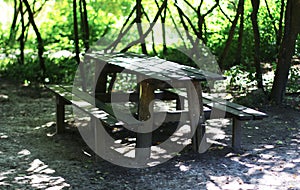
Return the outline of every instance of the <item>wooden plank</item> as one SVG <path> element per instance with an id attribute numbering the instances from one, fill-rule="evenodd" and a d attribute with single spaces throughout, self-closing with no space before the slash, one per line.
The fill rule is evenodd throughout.
<path id="1" fill-rule="evenodd" d="M 121 102 L 138 102 L 139 97 L 139 93 L 135 92 L 128 93 L 120 92 L 115 92 L 111 93 L 97 93 L 95 94 L 95 98 L 105 103 L 111 103 L 112 99 L 112 95 L 114 103 Z M 178 95 L 174 94 L 176 93 L 171 93 L 167 91 L 163 91 L 161 92 L 155 92 L 155 99 L 166 100 L 174 100 L 178 99 Z M 183 103 L 183 100 L 182 101 Z"/>
<path id="2" fill-rule="evenodd" d="M 53 90 L 55 93 L 67 101 L 71 102 L 73 105 L 90 115 L 99 119 L 105 123 L 106 125 L 111 126 L 119 125 L 121 123 L 113 117 L 113 114 L 110 114 L 106 112 L 108 110 L 103 110 L 107 107 L 100 108 L 96 107 L 92 104 L 91 103 L 86 101 L 80 97 L 79 98 L 75 92 L 75 94 L 70 91 L 70 86 L 63 87 L 61 86 L 56 85 L 54 86 L 48 86 L 48 88 Z"/>
<path id="3" fill-rule="evenodd" d="M 174 62 L 168 61 L 155 57 L 148 57 L 144 55 L 140 56 L 136 54 L 112 54 L 114 55 L 106 54 L 103 55 L 99 54 L 90 54 L 90 56 L 94 56 L 95 58 L 104 60 L 106 63 L 118 66 L 124 68 L 130 72 L 134 72 L 150 77 L 160 80 L 166 81 L 175 80 L 197 80 L 218 79 L 224 79 L 218 75 L 206 72 L 207 75 L 203 75 L 204 72 L 201 73 L 201 71 L 191 67 L 185 66 L 179 64 Z"/>
<path id="4" fill-rule="evenodd" d="M 206 99 L 203 99 L 203 101 L 204 105 L 212 109 L 212 110 L 215 109 L 220 110 L 225 112 L 223 113 L 228 113 L 229 115 L 229 117 L 235 117 L 239 119 L 240 120 L 249 120 L 253 119 L 253 116 L 242 111 L 240 111 L 230 107 L 228 107 L 225 105 L 218 102 L 213 102 Z"/>
<path id="5" fill-rule="evenodd" d="M 222 99 L 213 97 L 208 95 L 203 95 L 204 100 L 208 103 L 209 101 L 212 102 L 216 102 L 222 105 L 225 105 L 230 110 L 234 109 L 238 111 L 243 112 L 245 114 L 251 115 L 254 117 L 251 119 L 262 119 L 268 116 L 264 113 L 238 104 L 232 102 L 226 101 Z M 233 109 L 230 109 L 231 108 Z"/>
<path id="6" fill-rule="evenodd" d="M 192 67 L 188 66 L 184 66 L 183 68 L 182 66 L 182 70 L 187 71 L 192 74 L 189 75 L 193 75 L 193 74 L 200 78 L 203 77 L 202 80 L 206 81 L 209 80 L 224 80 L 225 78 L 225 77 L 219 74 L 210 72 L 209 71 L 205 71 Z"/>
<path id="7" fill-rule="evenodd" d="M 160 118 L 158 117 L 164 114 L 166 114 L 166 116 L 164 120 L 165 123 L 172 122 L 179 122 L 180 120 L 180 119 L 184 121 L 190 120 L 190 116 L 188 111 L 186 110 L 176 110 L 178 111 L 156 112 L 154 114 L 154 121 L 156 117 L 157 118 Z"/>
<path id="8" fill-rule="evenodd" d="M 75 88 L 73 89 L 73 93 L 81 99 L 90 103 L 94 105 L 101 110 L 102 110 L 110 115 L 110 117 L 114 117 L 115 123 L 112 125 L 117 125 L 136 126 L 140 126 L 141 124 L 139 121 L 135 120 L 132 116 L 125 112 L 121 112 L 123 111 L 121 109 L 115 110 L 112 109 L 112 107 L 98 100 L 92 96 Z M 121 104 L 118 104 L 119 107 L 124 107 L 123 110 L 126 110 L 125 106 Z M 115 118 L 115 115 L 119 116 L 117 117 L 119 118 Z"/>
<path id="9" fill-rule="evenodd" d="M 258 120 L 268 117 L 268 115 L 262 112 L 249 108 L 246 109 L 242 111 L 245 112 L 245 113 L 253 115 L 254 118 L 252 119 L 257 120 Z"/>
<path id="10" fill-rule="evenodd" d="M 215 97 L 212 96 L 207 94 L 203 94 L 203 98 L 208 100 L 209 101 L 213 102 L 217 102 L 223 105 L 225 105 L 229 107 L 231 107 L 237 110 L 241 111 L 246 109 L 248 108 L 242 105 L 237 104 L 232 102 L 227 101 L 223 99 Z"/>
<path id="11" fill-rule="evenodd" d="M 267 114 L 260 112 L 250 108 L 224 100 L 219 98 L 215 98 L 209 95 L 205 94 L 203 94 L 203 101 L 204 105 L 205 105 L 211 109 L 218 109 L 218 110 L 226 112 L 227 116 L 228 117 L 232 117 L 236 116 L 238 119 L 245 120 L 258 119 L 262 119 L 265 117 L 267 117 Z M 187 98 L 186 94 L 184 92 L 180 91 L 178 91 L 179 96 Z M 168 89 L 167 91 L 174 93 L 173 91 Z"/>

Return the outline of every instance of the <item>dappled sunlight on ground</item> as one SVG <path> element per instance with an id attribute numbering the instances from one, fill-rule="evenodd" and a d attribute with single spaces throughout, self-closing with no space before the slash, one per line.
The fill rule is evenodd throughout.
<path id="1" fill-rule="evenodd" d="M 35 89 L 30 94 L 34 94 L 34 98 L 27 96 L 19 86 L 5 87 L 1 84 L 0 94 L 7 94 L 10 99 L 0 103 L 0 189 L 144 189 L 231 189 L 286 189 L 295 190 L 300 189 L 300 112 L 286 107 L 266 107 L 264 111 L 270 116 L 264 120 L 247 122 L 243 127 L 242 147 L 243 151 L 239 153 L 233 152 L 231 148 L 231 121 L 227 119 L 219 120 L 207 120 L 207 132 L 208 142 L 212 144 L 206 152 L 202 154 L 194 153 L 191 149 L 190 141 L 183 139 L 181 133 L 175 134 L 173 141 L 189 145 L 169 161 L 154 167 L 142 169 L 136 169 L 126 168 L 114 165 L 100 158 L 96 162 L 92 152 L 86 145 L 76 129 L 82 121 L 72 119 L 71 111 L 67 109 L 67 117 L 68 123 L 66 133 L 59 135 L 52 135 L 55 131 L 55 99 L 45 92 L 41 98 L 35 95 L 41 93 Z M 153 148 L 155 158 L 166 155 L 163 149 Z M 132 148 L 135 142 L 135 137 L 129 137 L 123 142 Z M 164 128 L 162 132 L 172 132 Z M 119 143 L 123 143 L 121 140 L 115 139 Z"/>
<path id="2" fill-rule="evenodd" d="M 18 187 L 32 189 L 53 189 L 57 190 L 65 188 L 71 186 L 67 183 L 66 183 L 64 178 L 59 176 L 55 172 L 55 170 L 51 168 L 42 161 L 36 158 L 34 159 L 31 154 L 30 150 L 26 149 L 22 149 L 19 151 L 14 153 L 5 151 L 8 147 L 2 146 L 2 150 L 4 147 L 4 151 L 0 151 L 0 165 L 2 165 L 0 172 L 0 188 L 10 189 L 14 189 Z M 4 136 L 8 139 L 12 138 L 8 136 Z M 4 135 L 0 136 L 3 137 Z"/>
<path id="3" fill-rule="evenodd" d="M 241 154 L 237 154 L 230 152 L 224 156 L 236 163 L 234 164 L 227 161 L 223 166 L 228 169 L 225 175 L 215 175 L 219 173 L 215 169 L 207 175 L 210 180 L 206 186 L 209 189 L 300 189 L 300 150 L 299 146 L 300 138 L 300 130 L 298 121 L 293 121 L 296 127 L 292 129 L 289 129 L 294 131 L 288 136 L 284 136 L 284 140 L 282 140 L 276 136 L 276 139 L 268 138 L 269 129 L 265 130 L 263 126 L 258 127 L 250 123 L 243 128 L 247 129 L 258 130 L 261 134 L 264 130 L 265 135 L 264 139 L 268 140 L 269 145 L 263 140 L 254 146 L 247 144 L 244 146 L 248 146 L 246 151 Z M 277 121 L 277 130 L 284 126 L 289 122 L 281 121 Z M 247 142 L 253 137 L 249 135 L 244 135 L 250 139 L 245 138 Z M 274 130 L 272 135 L 279 135 Z M 251 134 L 256 138 L 255 134 Z"/>
<path id="4" fill-rule="evenodd" d="M 41 160 L 37 159 L 34 159 L 29 165 L 31 166 L 26 170 L 27 174 L 27 175 L 16 177 L 15 178 L 14 183 L 25 184 L 30 184 L 32 187 L 40 189 L 61 189 L 65 187 L 69 187 L 70 185 L 66 183 L 64 178 L 57 176 L 51 176 L 52 174 L 55 175 L 55 170 L 54 170 L 48 167 L 50 166 L 44 164 Z"/>

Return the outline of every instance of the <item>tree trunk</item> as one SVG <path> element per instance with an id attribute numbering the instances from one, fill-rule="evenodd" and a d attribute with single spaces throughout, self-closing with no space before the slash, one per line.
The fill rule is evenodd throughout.
<path id="1" fill-rule="evenodd" d="M 273 84 L 271 92 L 271 97 L 270 97 L 273 102 L 277 104 L 281 104 L 286 90 L 286 86 L 288 79 L 289 72 L 291 65 L 291 60 L 293 55 L 295 51 L 295 45 L 297 37 L 300 31 L 300 0 L 287 0 L 285 19 L 284 34 L 282 42 L 280 49 L 278 61 Z"/>
<path id="2" fill-rule="evenodd" d="M 25 35 L 25 30 L 24 15 L 23 5 L 21 2 L 19 6 L 21 18 L 21 30 L 22 30 L 19 38 L 20 46 L 20 55 L 19 62 L 20 64 L 24 64 L 24 53 L 25 43 L 24 39 Z"/>
<path id="3" fill-rule="evenodd" d="M 119 52 L 122 52 L 123 53 L 128 51 L 131 47 L 138 44 L 138 43 L 142 43 L 141 40 L 141 39 L 145 39 L 149 34 L 152 30 L 154 26 L 162 12 L 166 7 L 167 3 L 167 0 L 164 0 L 158 11 L 155 16 L 153 20 L 150 24 L 150 26 L 147 30 L 142 36 L 143 37 L 139 37 L 141 38 L 130 43 L 124 48 Z"/>
<path id="4" fill-rule="evenodd" d="M 196 9 L 188 0 L 184 0 L 184 1 L 188 7 L 189 7 L 194 11 L 197 16 L 197 22 L 196 26 L 189 16 L 187 16 L 177 3 L 177 1 L 175 1 L 175 6 L 177 9 L 180 19 L 182 25 L 185 30 L 186 35 L 188 39 L 193 46 L 192 51 L 188 52 L 190 57 L 195 56 L 196 60 L 200 57 L 199 44 L 200 40 L 205 45 L 206 45 L 206 41 L 203 35 L 203 26 L 205 26 L 205 17 L 209 14 L 213 12 L 213 10 L 219 6 L 219 0 L 216 0 L 216 2 L 206 13 L 202 14 L 201 12 L 201 8 L 203 4 L 203 0 L 200 1 L 198 6 Z M 187 21 L 190 27 L 196 36 L 197 38 L 194 40 L 192 35 L 191 37 L 188 26 L 185 22 L 185 20 Z"/>
<path id="5" fill-rule="evenodd" d="M 166 22 L 165 24 L 167 13 L 167 8 L 166 8 L 161 16 L 162 31 L 163 47 L 163 55 L 166 56 L 167 52 L 166 36 L 166 27 L 165 29 Z M 159 8 L 159 4 L 158 4 L 157 0 L 155 0 L 155 1 L 157 8 Z M 155 44 L 153 42 L 153 51 L 156 52 L 155 48 Z M 167 4 L 166 7 L 168 6 Z"/>
<path id="6" fill-rule="evenodd" d="M 143 37 L 143 33 L 141 20 L 142 14 L 142 0 L 136 0 L 136 22 L 138 31 L 140 38 L 142 53 L 147 55 L 147 50 L 145 42 L 145 38 Z"/>
<path id="7" fill-rule="evenodd" d="M 238 46 L 236 55 L 234 63 L 236 65 L 241 63 L 242 55 L 243 40 L 244 26 L 244 1 L 243 4 L 240 17 L 239 29 Z"/>
<path id="8" fill-rule="evenodd" d="M 27 9 L 28 13 L 28 17 L 29 21 L 33 27 L 34 30 L 37 38 L 38 46 L 38 54 L 40 66 L 42 70 L 43 74 L 43 78 L 44 77 L 46 70 L 45 64 L 43 56 L 44 50 L 43 40 L 39 31 L 34 20 L 34 16 L 32 11 L 31 10 L 30 6 L 27 0 L 23 0 L 24 3 Z"/>
<path id="9" fill-rule="evenodd" d="M 259 8 L 259 4 L 260 4 L 259 0 L 251 0 L 252 5 L 253 9 L 251 16 L 252 26 L 253 26 L 254 40 L 255 45 L 254 52 L 254 62 L 256 70 L 256 74 L 257 86 L 258 88 L 263 89 L 262 77 L 262 73 L 260 63 L 260 39 L 259 28 L 257 18 Z"/>
<path id="10" fill-rule="evenodd" d="M 84 70 L 83 64 L 80 64 L 80 53 L 79 42 L 78 29 L 77 12 L 77 4 L 76 0 L 73 0 L 73 23 L 74 35 L 75 55 L 75 59 L 79 66 L 80 75 L 82 80 L 82 84 L 81 84 L 83 91 L 86 91 L 86 83 L 85 79 Z"/>
<path id="11" fill-rule="evenodd" d="M 231 43 L 232 43 L 236 27 L 237 23 L 238 23 L 239 17 L 243 10 L 244 4 L 244 0 L 239 0 L 237 12 L 233 21 L 232 20 L 232 25 L 229 31 L 229 34 L 226 43 L 225 47 L 219 59 L 219 65 L 221 69 L 224 69 L 224 61 L 229 51 Z"/>
<path id="12" fill-rule="evenodd" d="M 85 49 L 86 52 L 89 48 L 89 30 L 88 19 L 86 5 L 86 1 L 84 0 L 80 0 L 80 8 L 81 24 L 83 36 L 83 38 Z"/>
<path id="13" fill-rule="evenodd" d="M 104 50 L 106 52 L 108 52 L 109 49 L 111 53 L 114 52 L 114 51 L 117 47 L 121 40 L 129 31 L 134 23 L 135 20 L 129 24 L 129 25 L 125 30 L 126 25 L 129 23 L 130 19 L 135 12 L 136 10 L 136 6 L 134 6 L 134 7 L 128 16 L 123 25 L 118 35 L 117 39 Z"/>
<path id="14" fill-rule="evenodd" d="M 284 17 L 285 5 L 285 0 L 281 0 L 281 9 L 280 13 L 279 26 L 276 38 L 276 47 L 277 55 L 278 55 L 280 47 L 281 41 L 282 43 L 283 29 L 283 21 Z"/>
<path id="15" fill-rule="evenodd" d="M 10 32 L 8 44 L 11 47 L 13 47 L 15 40 L 17 28 L 16 30 L 16 24 L 19 12 L 20 12 L 20 10 L 17 4 L 18 4 L 17 2 L 19 1 L 15 0 L 14 1 L 14 14 L 12 24 L 10 30 Z"/>
<path id="16" fill-rule="evenodd" d="M 79 65 L 80 62 L 80 58 L 79 53 L 80 55 L 79 42 L 78 29 L 77 12 L 77 4 L 76 0 L 73 0 L 73 24 L 74 34 L 75 56 L 76 61 Z"/>

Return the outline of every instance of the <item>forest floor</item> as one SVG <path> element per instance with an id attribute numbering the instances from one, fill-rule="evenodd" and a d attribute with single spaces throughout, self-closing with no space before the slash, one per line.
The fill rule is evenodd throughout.
<path id="1" fill-rule="evenodd" d="M 300 102 L 292 102 L 293 107 L 287 106 L 278 107 L 267 105 L 260 106 L 259 109 L 267 113 L 269 117 L 260 121 L 252 121 L 245 124 L 243 132 L 243 152 L 239 154 L 233 153 L 230 147 L 230 130 L 222 125 L 220 129 L 226 132 L 219 140 L 224 143 L 211 146 L 207 152 L 200 154 L 192 152 L 190 144 L 179 154 L 170 160 L 154 167 L 139 169 L 126 168 L 112 164 L 102 159 L 95 160 L 90 150 L 86 145 L 76 130 L 68 130 L 65 134 L 53 135 L 55 128 L 55 100 L 52 94 L 41 88 L 26 87 L 0 79 L 0 189 L 231 189 L 300 189 Z M 69 119 L 70 126 L 75 124 Z"/>

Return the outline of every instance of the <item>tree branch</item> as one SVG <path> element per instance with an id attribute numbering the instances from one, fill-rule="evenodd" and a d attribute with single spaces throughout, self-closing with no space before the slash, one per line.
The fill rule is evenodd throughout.
<path id="1" fill-rule="evenodd" d="M 163 3 L 159 9 L 152 23 L 150 23 L 150 27 L 149 28 L 145 33 L 145 34 L 142 35 L 142 38 L 140 37 L 141 38 L 130 43 L 123 49 L 120 51 L 124 53 L 125 52 L 133 46 L 139 43 L 141 43 L 141 39 L 143 38 L 145 39 L 151 31 L 156 23 L 163 10 L 165 9 L 167 4 L 167 0 L 164 0 Z"/>
<path id="2" fill-rule="evenodd" d="M 135 5 L 129 15 L 125 21 L 125 22 L 122 27 L 116 40 L 110 45 L 105 49 L 105 52 L 112 48 L 111 52 L 113 52 L 121 40 L 126 34 L 130 29 L 134 23 L 135 22 L 135 18 L 134 20 L 126 29 L 123 33 L 123 31 L 128 23 L 133 14 L 136 10 L 136 5 Z"/>

